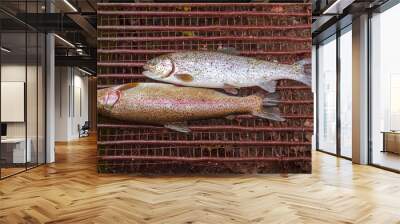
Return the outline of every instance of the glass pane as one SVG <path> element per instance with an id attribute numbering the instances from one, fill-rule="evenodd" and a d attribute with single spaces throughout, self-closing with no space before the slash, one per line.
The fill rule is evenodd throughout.
<path id="1" fill-rule="evenodd" d="M 2 136 L 1 145 L 2 177 L 8 176 L 25 170 L 26 162 L 31 160 L 31 151 L 25 149 L 30 146 L 26 144 L 26 130 L 25 107 L 26 75 L 26 32 L 13 32 L 11 33 L 1 33 L 1 42 L 2 48 L 7 50 L 1 50 L 1 108 Z"/>
<path id="2" fill-rule="evenodd" d="M 375 15 L 371 20 L 372 30 L 372 57 L 371 98 L 372 144 L 372 163 L 393 169 L 400 170 L 400 108 L 398 96 L 400 95 L 400 64 L 398 58 L 398 53 L 400 49 L 398 42 L 400 38 L 400 32 L 393 28 L 398 26 L 398 21 L 400 21 L 400 5 L 397 5 L 392 8 L 380 14 Z"/>
<path id="3" fill-rule="evenodd" d="M 351 30 L 341 35 L 340 40 L 340 61 L 341 65 L 340 67 L 341 71 L 340 76 L 340 110 L 341 132 L 341 145 L 340 147 L 341 151 L 341 155 L 347 157 L 352 158 L 352 34 Z"/>
<path id="4" fill-rule="evenodd" d="M 332 37 L 331 40 L 319 46 L 318 51 L 318 116 L 318 149 L 325 151 L 332 153 L 336 153 L 336 42 L 335 37 Z"/>

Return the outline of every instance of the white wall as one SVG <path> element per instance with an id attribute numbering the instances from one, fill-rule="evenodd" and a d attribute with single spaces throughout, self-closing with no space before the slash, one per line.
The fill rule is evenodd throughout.
<path id="1" fill-rule="evenodd" d="M 56 76 L 55 107 L 55 141 L 69 141 L 79 138 L 78 125 L 83 125 L 85 121 L 88 121 L 88 78 L 76 68 L 68 67 L 56 67 Z"/>
<path id="2" fill-rule="evenodd" d="M 25 65 L 11 64 L 6 64 L 1 66 L 1 81 L 8 82 L 6 81 L 11 81 L 26 82 L 25 78 L 26 74 L 26 68 L 28 73 L 27 100 L 27 108 L 28 130 L 30 126 L 35 130 L 35 136 L 36 134 L 36 123 L 37 117 L 36 110 L 37 102 L 36 87 L 37 79 L 32 77 L 35 76 L 36 78 L 36 66 L 29 66 L 25 67 Z M 7 133 L 8 137 L 25 137 L 25 122 L 12 122 L 7 124 Z M 7 110 L 7 108 L 0 108 L 3 110 Z M 30 132 L 28 131 L 28 138 Z M 37 105 L 40 107 L 43 105 Z"/>
<path id="3" fill-rule="evenodd" d="M 1 68 L 1 81 L 14 81 L 25 82 L 25 76 L 26 72 L 25 69 L 26 69 L 25 65 L 11 64 L 7 65 L 2 65 Z M 23 122 L 18 122 L 14 123 L 7 123 L 7 137 L 25 137 L 25 123 Z M 8 108 L 1 108 L 2 110 L 6 110 Z"/>
<path id="4" fill-rule="evenodd" d="M 69 112 L 69 106 L 68 102 L 69 98 L 68 94 L 69 92 L 70 77 L 67 75 L 69 70 L 67 67 L 56 67 L 55 72 L 55 141 L 68 141 L 69 126 L 68 122 Z"/>

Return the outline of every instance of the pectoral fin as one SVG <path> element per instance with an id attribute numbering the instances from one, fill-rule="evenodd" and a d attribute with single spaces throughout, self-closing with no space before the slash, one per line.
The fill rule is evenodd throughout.
<path id="1" fill-rule="evenodd" d="M 273 93 L 270 93 L 266 95 L 267 96 L 263 98 L 262 105 L 265 106 L 276 106 L 281 102 L 280 98 L 280 94 L 277 92 Z"/>
<path id="2" fill-rule="evenodd" d="M 238 93 L 238 90 L 237 90 L 239 87 L 235 85 L 227 84 L 225 83 L 223 88 L 225 92 L 235 95 L 239 94 Z"/>
<path id="3" fill-rule="evenodd" d="M 192 75 L 188 74 L 174 74 L 175 77 L 179 80 L 185 82 L 192 82 L 194 79 Z"/>
<path id="4" fill-rule="evenodd" d="M 165 124 L 164 127 L 169 129 L 174 130 L 178 132 L 187 133 L 191 132 L 191 131 L 187 125 L 187 123 L 183 122 L 177 122 L 173 123 Z"/>
<path id="5" fill-rule="evenodd" d="M 233 120 L 237 117 L 234 115 L 229 115 L 225 117 L 225 118 L 229 120 Z"/>
<path id="6" fill-rule="evenodd" d="M 269 92 L 271 92 L 271 93 L 276 91 L 276 87 L 277 83 L 276 81 L 264 81 L 266 82 L 262 82 L 258 84 L 259 87 Z"/>

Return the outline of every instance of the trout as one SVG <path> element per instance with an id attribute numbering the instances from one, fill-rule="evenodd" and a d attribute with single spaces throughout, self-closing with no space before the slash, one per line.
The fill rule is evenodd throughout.
<path id="1" fill-rule="evenodd" d="M 301 60 L 291 65 L 275 63 L 248 57 L 225 53 L 221 51 L 212 52 L 210 51 L 187 51 L 167 54 L 149 60 L 143 67 L 144 69 L 143 74 L 151 79 L 174 84 L 193 87 L 216 88 L 224 89 L 230 93 L 237 94 L 237 88 L 257 86 L 269 92 L 275 92 L 276 84 L 276 80 L 285 79 L 295 80 L 310 86 L 311 84 L 311 71 L 304 66 L 310 64 L 309 60 Z"/>
<path id="2" fill-rule="evenodd" d="M 179 87 L 171 84 L 155 83 L 129 83 L 122 85 L 98 90 L 97 103 L 97 107 L 100 114 L 107 117 L 124 121 L 154 125 L 161 125 L 167 128 L 182 132 L 189 132 L 186 122 L 192 120 L 227 117 L 242 114 L 251 114 L 258 117 L 279 121 L 284 121 L 276 107 L 277 101 L 276 97 L 271 97 L 263 98 L 257 95 L 253 95 L 244 97 L 231 96 L 212 89 L 208 89 L 189 87 Z"/>

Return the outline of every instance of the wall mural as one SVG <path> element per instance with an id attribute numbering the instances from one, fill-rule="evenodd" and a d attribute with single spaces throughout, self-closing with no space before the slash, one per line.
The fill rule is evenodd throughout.
<path id="1" fill-rule="evenodd" d="M 98 118 L 98 170 L 105 173 L 116 172 L 163 174 L 184 173 L 311 173 L 311 138 L 313 130 L 313 94 L 311 90 L 311 4 L 249 3 L 193 3 L 189 4 L 167 3 L 99 3 L 98 20 L 98 94 L 97 98 Z"/>

